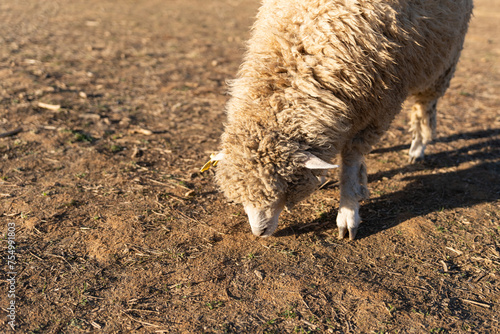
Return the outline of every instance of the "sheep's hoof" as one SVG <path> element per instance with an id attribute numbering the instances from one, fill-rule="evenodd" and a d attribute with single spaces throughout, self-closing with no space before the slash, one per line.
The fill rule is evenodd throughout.
<path id="1" fill-rule="evenodd" d="M 418 162 L 424 161 L 425 159 L 423 155 L 421 156 L 410 156 L 408 160 L 408 161 L 410 164 L 414 164 Z"/>
<path id="2" fill-rule="evenodd" d="M 349 237 L 350 241 L 353 241 L 355 238 L 357 232 L 357 228 L 350 228 L 349 231 Z"/>
<path id="3" fill-rule="evenodd" d="M 424 160 L 424 154 L 426 146 L 425 144 L 418 140 L 413 140 L 409 151 L 409 163 L 416 163 L 417 161 Z"/>
<path id="4" fill-rule="evenodd" d="M 338 227 L 338 233 L 339 231 L 338 239 L 342 240 L 345 236 L 346 237 L 348 231 L 350 241 L 353 241 L 355 238 L 357 232 L 357 228 L 349 228 L 349 229 L 345 227 Z"/>
<path id="5" fill-rule="evenodd" d="M 341 240 L 346 236 L 347 232 L 347 228 L 345 227 L 338 227 L 338 239 Z"/>

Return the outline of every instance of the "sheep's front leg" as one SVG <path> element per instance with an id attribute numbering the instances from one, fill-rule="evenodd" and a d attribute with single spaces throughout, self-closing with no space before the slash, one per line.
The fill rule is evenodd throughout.
<path id="1" fill-rule="evenodd" d="M 367 187 L 367 174 L 363 156 L 360 152 L 351 151 L 342 153 L 342 161 L 340 183 L 340 205 L 337 219 L 337 223 L 339 235 L 338 238 L 343 239 L 348 231 L 350 240 L 354 240 L 360 222 L 359 209 L 359 201 L 365 198 L 368 198 L 369 194 Z"/>

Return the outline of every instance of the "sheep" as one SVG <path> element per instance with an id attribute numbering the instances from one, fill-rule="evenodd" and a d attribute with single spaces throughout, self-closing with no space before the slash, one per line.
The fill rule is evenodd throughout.
<path id="1" fill-rule="evenodd" d="M 290 208 L 313 192 L 328 169 L 338 167 L 328 162 L 340 153 L 340 203 L 337 217 L 338 237 L 354 239 L 360 223 L 359 201 L 368 198 L 367 173 L 364 157 L 385 131 L 408 97 L 414 98 L 410 128 L 412 139 L 409 155 L 410 163 L 423 158 L 426 145 L 431 141 L 435 128 L 436 103 L 448 87 L 461 52 L 473 5 L 471 0 L 263 0 L 253 28 L 246 55 L 235 80 L 230 85 L 230 98 L 227 104 L 227 122 L 221 138 L 220 152 L 209 161 L 207 168 L 218 162 L 215 179 L 226 198 L 244 206 L 254 235 L 267 237 L 277 229 L 279 215 L 285 207 Z"/>

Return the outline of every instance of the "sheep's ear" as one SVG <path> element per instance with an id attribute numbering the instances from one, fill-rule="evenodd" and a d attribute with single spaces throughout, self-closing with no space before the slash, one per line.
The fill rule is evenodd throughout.
<path id="1" fill-rule="evenodd" d="M 309 169 L 330 169 L 337 168 L 340 166 L 328 163 L 314 155 L 306 151 L 307 159 L 304 163 L 304 167 L 308 168 Z"/>

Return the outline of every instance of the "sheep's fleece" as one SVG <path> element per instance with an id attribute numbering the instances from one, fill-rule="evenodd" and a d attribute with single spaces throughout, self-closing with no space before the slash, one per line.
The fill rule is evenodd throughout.
<path id="1" fill-rule="evenodd" d="M 359 201 L 368 196 L 366 167 L 364 157 L 387 129 L 406 98 L 411 96 L 415 102 L 411 115 L 410 129 L 413 138 L 410 150 L 410 162 L 424 157 L 425 146 L 432 140 L 437 100 L 443 95 L 455 70 L 472 10 L 472 0 L 264 0 L 254 25 L 246 56 L 237 77 L 231 84 L 231 98 L 227 106 L 228 121 L 221 139 L 221 151 L 214 160 L 220 160 L 216 169 L 216 181 L 228 199 L 244 205 L 253 233 L 260 236 L 269 236 L 276 230 L 280 213 L 284 207 L 291 207 L 314 191 L 327 169 L 337 167 L 328 163 L 340 153 L 340 206 L 337 218 L 340 239 L 347 234 L 354 239 L 359 223 Z"/>

